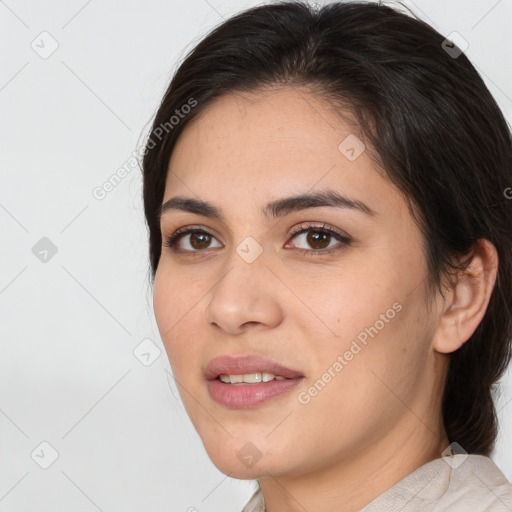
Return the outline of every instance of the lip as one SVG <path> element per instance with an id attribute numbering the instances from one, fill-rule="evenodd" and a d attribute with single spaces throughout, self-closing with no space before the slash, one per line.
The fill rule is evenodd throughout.
<path id="1" fill-rule="evenodd" d="M 284 377 L 288 379 L 294 379 L 300 377 L 304 377 L 304 375 L 298 371 L 290 369 L 274 361 L 264 357 L 256 355 L 247 355 L 235 357 L 226 355 L 217 357 L 210 361 L 206 368 L 205 375 L 207 380 L 211 381 L 223 374 L 230 375 L 234 375 L 262 372 L 270 373 Z"/>
<path id="2" fill-rule="evenodd" d="M 290 391 L 304 379 L 304 375 L 297 371 L 288 368 L 276 362 L 261 356 L 253 355 L 248 355 L 239 357 L 225 356 L 217 357 L 208 364 L 205 372 L 207 380 L 209 394 L 213 400 L 227 407 L 241 409 L 257 406 L 267 401 Z M 285 377 L 287 380 L 273 380 L 268 382 L 231 384 L 222 382 L 217 377 L 222 374 L 243 374 L 261 372 L 271 373 Z"/>

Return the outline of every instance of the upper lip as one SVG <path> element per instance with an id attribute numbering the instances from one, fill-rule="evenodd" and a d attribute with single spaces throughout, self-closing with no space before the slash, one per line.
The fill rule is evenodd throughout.
<path id="1" fill-rule="evenodd" d="M 264 372 L 287 378 L 303 377 L 303 374 L 298 371 L 287 368 L 277 362 L 261 356 L 255 355 L 233 356 L 224 355 L 215 358 L 208 363 L 205 373 L 207 380 L 215 380 L 220 374 L 231 375 L 238 375 L 251 373 Z"/>

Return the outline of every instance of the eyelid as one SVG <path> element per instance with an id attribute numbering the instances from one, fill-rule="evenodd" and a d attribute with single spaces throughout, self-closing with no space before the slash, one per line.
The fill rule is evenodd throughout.
<path id="1" fill-rule="evenodd" d="M 350 239 L 349 235 L 345 233 L 337 228 L 325 222 L 319 224 L 312 221 L 301 222 L 298 226 L 296 226 L 289 232 L 288 236 L 292 237 L 304 231 L 317 229 L 321 231 L 323 230 L 332 232 L 337 235 L 342 239 L 349 241 Z"/>
<path id="2" fill-rule="evenodd" d="M 213 232 L 210 228 L 206 228 L 205 226 L 197 224 L 196 225 L 192 224 L 193 225 L 187 225 L 179 228 L 170 236 L 176 236 L 180 234 L 186 233 L 192 230 L 200 230 L 205 232 L 213 236 L 215 236 Z"/>
<path id="3" fill-rule="evenodd" d="M 175 249 L 179 241 L 180 237 L 195 233 L 196 232 L 205 233 L 209 235 L 214 239 L 218 240 L 217 236 L 212 232 L 214 231 L 202 225 L 186 225 L 174 231 L 172 235 L 167 237 L 162 237 L 164 245 L 170 248 L 177 253 L 187 253 L 191 254 L 205 252 L 209 249 L 205 249 L 204 251 L 195 251 Z"/>
<path id="4" fill-rule="evenodd" d="M 291 239 L 302 233 L 315 230 L 322 231 L 335 238 L 343 245 L 349 245 L 352 241 L 351 237 L 344 232 L 333 226 L 325 222 L 321 223 L 313 221 L 305 221 L 296 226 L 288 233 L 287 237 Z M 208 228 L 202 225 L 187 225 L 177 229 L 170 237 L 164 237 L 164 245 L 170 248 L 176 253 L 195 254 L 199 254 L 207 252 L 210 248 L 202 250 L 185 250 L 175 249 L 179 242 L 180 237 L 192 234 L 196 232 L 205 233 L 218 241 L 217 236 Z M 337 246 L 324 249 L 297 249 L 300 253 L 313 255 L 316 254 L 326 254 L 341 249 Z"/>

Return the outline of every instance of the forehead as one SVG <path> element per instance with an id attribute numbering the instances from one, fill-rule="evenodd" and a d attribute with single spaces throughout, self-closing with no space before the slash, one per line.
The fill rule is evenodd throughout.
<path id="1" fill-rule="evenodd" d="M 178 139 L 170 160 L 164 200 L 174 195 L 193 195 L 216 202 L 227 202 L 231 199 L 266 202 L 271 198 L 321 188 L 331 187 L 346 195 L 356 196 L 364 202 L 372 202 L 375 210 L 385 205 L 386 199 L 396 201 L 398 193 L 385 177 L 370 156 L 369 148 L 364 148 L 357 125 L 348 119 L 342 118 L 328 101 L 307 91 L 294 88 L 281 88 L 250 93 L 227 94 L 217 99 L 186 127 Z M 355 148 L 357 159 L 346 152 L 347 145 Z"/>

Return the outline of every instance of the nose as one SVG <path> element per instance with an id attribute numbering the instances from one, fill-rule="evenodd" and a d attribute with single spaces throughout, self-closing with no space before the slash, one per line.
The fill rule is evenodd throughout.
<path id="1" fill-rule="evenodd" d="M 230 260 L 229 269 L 211 291 L 210 299 L 206 304 L 204 311 L 205 321 L 214 328 L 233 335 L 240 334 L 250 329 L 262 329 L 275 328 L 283 321 L 284 313 L 280 303 L 279 296 L 275 292 L 278 287 L 278 280 L 265 264 L 262 256 L 252 263 L 247 263 L 235 253 Z"/>

